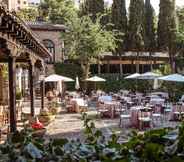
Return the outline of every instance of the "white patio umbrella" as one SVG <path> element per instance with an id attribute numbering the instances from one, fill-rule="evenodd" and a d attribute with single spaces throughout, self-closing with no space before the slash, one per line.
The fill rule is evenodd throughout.
<path id="1" fill-rule="evenodd" d="M 97 76 L 92 77 L 85 80 L 87 81 L 94 82 L 95 84 L 95 91 L 96 89 L 96 82 L 105 82 L 106 80 Z"/>
<path id="2" fill-rule="evenodd" d="M 47 82 L 57 82 L 57 89 L 58 89 L 61 94 L 63 90 L 62 82 L 70 82 L 75 81 L 73 79 L 59 75 L 55 74 L 53 74 L 49 76 L 44 79 L 46 83 Z"/>
<path id="3" fill-rule="evenodd" d="M 159 82 L 157 77 L 156 79 L 154 79 L 153 89 L 155 90 L 159 88 Z"/>
<path id="4" fill-rule="evenodd" d="M 137 73 L 135 73 L 130 75 L 126 77 L 124 78 L 126 79 L 134 79 L 138 78 L 141 74 Z"/>
<path id="5" fill-rule="evenodd" d="M 55 74 L 53 74 L 45 78 L 45 82 L 56 82 L 61 81 L 66 82 L 70 82 L 75 81 L 73 79 L 59 75 Z"/>
<path id="6" fill-rule="evenodd" d="M 105 82 L 106 80 L 97 76 L 92 77 L 85 80 L 87 81 L 96 82 Z"/>
<path id="7" fill-rule="evenodd" d="M 68 77 L 61 76 L 63 77 L 63 81 L 66 82 L 74 82 L 74 80 Z"/>
<path id="8" fill-rule="evenodd" d="M 127 79 L 136 79 L 136 92 L 137 90 L 137 80 L 139 76 L 140 78 L 141 74 L 139 73 L 135 73 L 130 75 L 124 78 Z"/>
<path id="9" fill-rule="evenodd" d="M 160 75 L 156 73 L 151 72 L 147 72 L 142 74 L 137 78 L 139 79 L 152 80 L 157 78 L 161 76 L 162 75 Z"/>
<path id="10" fill-rule="evenodd" d="M 152 72 L 147 72 L 142 74 L 136 79 L 145 80 L 154 80 L 153 87 L 153 89 L 157 89 L 159 85 L 158 84 L 158 80 L 156 79 L 162 75 Z M 148 88 L 151 92 L 151 89 L 148 85 Z"/>
<path id="11" fill-rule="evenodd" d="M 157 78 L 160 80 L 166 81 L 177 82 L 184 82 L 184 76 L 179 74 L 173 74 L 169 75 Z"/>
<path id="12" fill-rule="evenodd" d="M 178 82 L 183 83 L 184 81 L 184 76 L 179 74 L 172 74 L 165 76 L 157 78 L 160 80 L 172 82 Z"/>
<path id="13" fill-rule="evenodd" d="M 75 88 L 76 90 L 80 89 L 80 86 L 78 77 L 76 77 Z"/>

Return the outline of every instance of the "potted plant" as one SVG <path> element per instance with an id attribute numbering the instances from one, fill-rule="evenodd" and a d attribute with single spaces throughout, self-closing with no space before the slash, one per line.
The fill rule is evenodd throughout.
<path id="1" fill-rule="evenodd" d="M 54 99 L 54 95 L 52 91 L 48 91 L 46 96 L 47 96 L 48 101 L 52 101 Z"/>
<path id="2" fill-rule="evenodd" d="M 43 123 L 44 125 L 48 125 L 51 121 L 55 119 L 55 115 L 54 115 L 51 113 L 50 113 L 48 109 L 43 109 L 42 111 L 41 109 L 39 116 L 38 117 L 39 121 Z"/>
<path id="3" fill-rule="evenodd" d="M 60 109 L 59 105 L 55 100 L 53 103 L 52 101 L 49 105 L 49 109 L 48 107 L 50 113 L 54 114 L 52 115 L 57 115 L 55 114 L 59 113 Z"/>
<path id="4" fill-rule="evenodd" d="M 38 136 L 36 137 L 40 136 L 39 137 L 44 135 L 46 132 L 46 127 L 45 129 L 43 125 L 38 119 L 38 117 L 36 117 L 36 120 L 31 126 L 33 130 L 33 136 Z"/>
<path id="5" fill-rule="evenodd" d="M 22 94 L 20 90 L 16 90 L 16 100 L 18 101 L 22 99 Z"/>

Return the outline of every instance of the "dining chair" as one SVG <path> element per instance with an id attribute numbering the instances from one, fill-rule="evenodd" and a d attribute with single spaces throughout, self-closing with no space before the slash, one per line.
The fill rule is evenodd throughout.
<path id="1" fill-rule="evenodd" d="M 152 122 L 151 117 L 151 112 L 147 111 L 146 111 L 141 110 L 139 114 L 138 121 L 139 119 L 139 129 L 142 130 L 143 130 L 147 128 L 151 128 L 151 120 Z"/>
<path id="2" fill-rule="evenodd" d="M 109 111 L 106 107 L 104 103 L 100 102 L 98 102 L 97 105 L 97 114 L 100 118 L 104 116 L 104 114 L 108 113 Z"/>
<path id="3" fill-rule="evenodd" d="M 125 128 L 128 126 L 130 126 L 131 120 L 131 116 L 127 106 L 125 105 L 124 105 L 120 108 L 123 108 L 121 110 L 120 117 L 119 126 Z"/>
<path id="4" fill-rule="evenodd" d="M 170 120 L 171 118 L 172 107 L 171 104 L 167 103 L 164 105 L 164 120 L 165 122 Z"/>
<path id="5" fill-rule="evenodd" d="M 161 112 L 162 110 L 162 105 L 158 104 L 156 104 L 153 110 L 152 117 L 152 121 L 154 126 L 161 126 L 163 123 L 163 116 Z"/>

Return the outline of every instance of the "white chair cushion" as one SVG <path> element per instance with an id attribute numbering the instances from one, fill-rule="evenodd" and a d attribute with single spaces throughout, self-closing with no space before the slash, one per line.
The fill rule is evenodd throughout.
<path id="1" fill-rule="evenodd" d="M 120 115 L 120 118 L 127 119 L 131 117 L 129 114 L 124 114 Z"/>
<path id="2" fill-rule="evenodd" d="M 139 120 L 144 122 L 148 122 L 152 120 L 151 119 L 150 117 L 140 117 Z"/>
<path id="3" fill-rule="evenodd" d="M 161 117 L 161 114 L 157 113 L 152 114 L 153 117 Z"/>
<path id="4" fill-rule="evenodd" d="M 103 113 L 104 112 L 108 112 L 108 110 L 106 109 L 99 109 L 98 111 Z"/>
<path id="5" fill-rule="evenodd" d="M 174 114 L 180 114 L 180 112 L 174 112 Z"/>
<path id="6" fill-rule="evenodd" d="M 171 109 L 164 109 L 164 112 L 171 112 Z"/>

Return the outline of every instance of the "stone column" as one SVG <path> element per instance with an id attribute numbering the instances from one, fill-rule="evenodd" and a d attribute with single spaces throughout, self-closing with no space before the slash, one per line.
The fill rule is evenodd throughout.
<path id="1" fill-rule="evenodd" d="M 30 91 L 30 95 L 31 109 L 31 116 L 33 116 L 34 118 L 35 114 L 35 109 L 34 104 L 35 100 L 33 99 L 35 99 L 34 88 L 34 64 L 31 62 L 29 62 L 29 79 Z"/>
<path id="2" fill-rule="evenodd" d="M 17 130 L 16 119 L 16 62 L 15 64 L 16 58 L 14 57 L 9 57 L 8 62 L 9 79 L 9 98 L 10 120 L 10 130 L 11 132 L 15 132 Z"/>
<path id="3" fill-rule="evenodd" d="M 45 91 L 45 82 L 46 81 L 42 80 L 40 85 L 41 87 L 40 86 L 41 94 L 41 108 L 43 111 L 44 107 L 44 103 Z"/>

